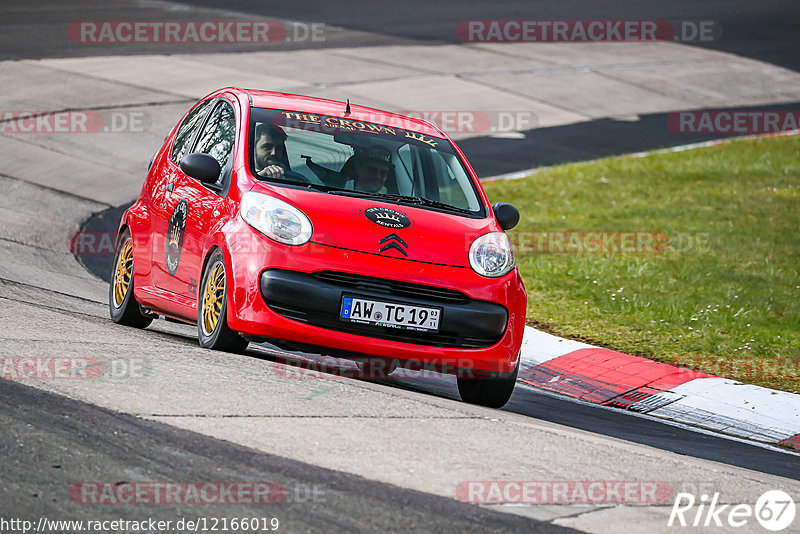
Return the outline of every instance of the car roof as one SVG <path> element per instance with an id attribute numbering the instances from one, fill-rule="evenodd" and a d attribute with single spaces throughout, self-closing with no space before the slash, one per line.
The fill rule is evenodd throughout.
<path id="1" fill-rule="evenodd" d="M 345 114 L 346 104 L 342 102 L 320 98 L 293 94 L 249 89 L 227 88 L 227 90 L 238 94 L 245 99 L 249 97 L 253 107 L 310 113 L 337 117 L 348 120 L 368 122 L 412 131 L 418 133 L 440 137 L 446 137 L 442 131 L 424 120 L 393 113 L 351 103 L 349 114 Z"/>

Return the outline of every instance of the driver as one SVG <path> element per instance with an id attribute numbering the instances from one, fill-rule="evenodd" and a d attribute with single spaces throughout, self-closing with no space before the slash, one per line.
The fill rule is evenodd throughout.
<path id="1" fill-rule="evenodd" d="M 256 126 L 254 156 L 256 173 L 260 176 L 268 178 L 283 178 L 285 174 L 288 161 L 286 153 L 285 142 L 287 138 L 287 134 L 277 125 L 265 123 L 261 123 Z"/>

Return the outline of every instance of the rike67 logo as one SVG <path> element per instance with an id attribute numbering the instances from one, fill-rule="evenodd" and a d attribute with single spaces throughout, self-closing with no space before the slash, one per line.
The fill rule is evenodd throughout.
<path id="1" fill-rule="evenodd" d="M 710 498 L 707 494 L 702 494 L 699 500 L 691 493 L 677 493 L 667 524 L 670 527 L 674 526 L 683 527 L 721 527 L 727 530 L 731 528 L 738 528 L 750 524 L 754 518 L 765 530 L 776 532 L 786 530 L 793 524 L 796 513 L 796 506 L 793 499 L 786 492 L 779 490 L 770 490 L 761 495 L 757 500 L 754 506 L 749 504 L 719 504 L 720 494 L 715 492 Z"/>

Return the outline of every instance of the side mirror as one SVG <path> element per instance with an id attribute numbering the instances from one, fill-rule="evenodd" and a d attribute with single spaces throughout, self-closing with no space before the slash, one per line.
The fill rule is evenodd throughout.
<path id="1" fill-rule="evenodd" d="M 191 153 L 184 156 L 180 162 L 180 169 L 189 176 L 207 184 L 216 182 L 219 178 L 221 172 L 221 168 L 218 161 L 213 157 L 207 154 L 201 153 Z"/>
<path id="2" fill-rule="evenodd" d="M 514 228 L 518 223 L 520 218 L 520 214 L 517 208 L 510 204 L 503 202 L 497 202 L 491 207 L 500 226 L 504 230 L 509 230 Z"/>

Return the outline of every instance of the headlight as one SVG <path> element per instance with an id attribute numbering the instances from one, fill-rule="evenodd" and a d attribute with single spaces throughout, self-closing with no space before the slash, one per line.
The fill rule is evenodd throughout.
<path id="1" fill-rule="evenodd" d="M 470 247 L 469 254 L 469 258 L 470 264 L 474 271 L 483 276 L 490 277 L 499 277 L 505 275 L 513 269 L 515 264 L 512 248 L 509 240 L 507 236 L 504 232 L 493 232 L 484 235 L 476 239 Z"/>
<path id="2" fill-rule="evenodd" d="M 254 228 L 273 240 L 289 245 L 302 245 L 309 241 L 313 230 L 311 222 L 305 214 L 295 207 L 283 201 L 261 193 L 247 192 L 243 196 L 240 208 L 240 212 L 243 219 Z"/>

